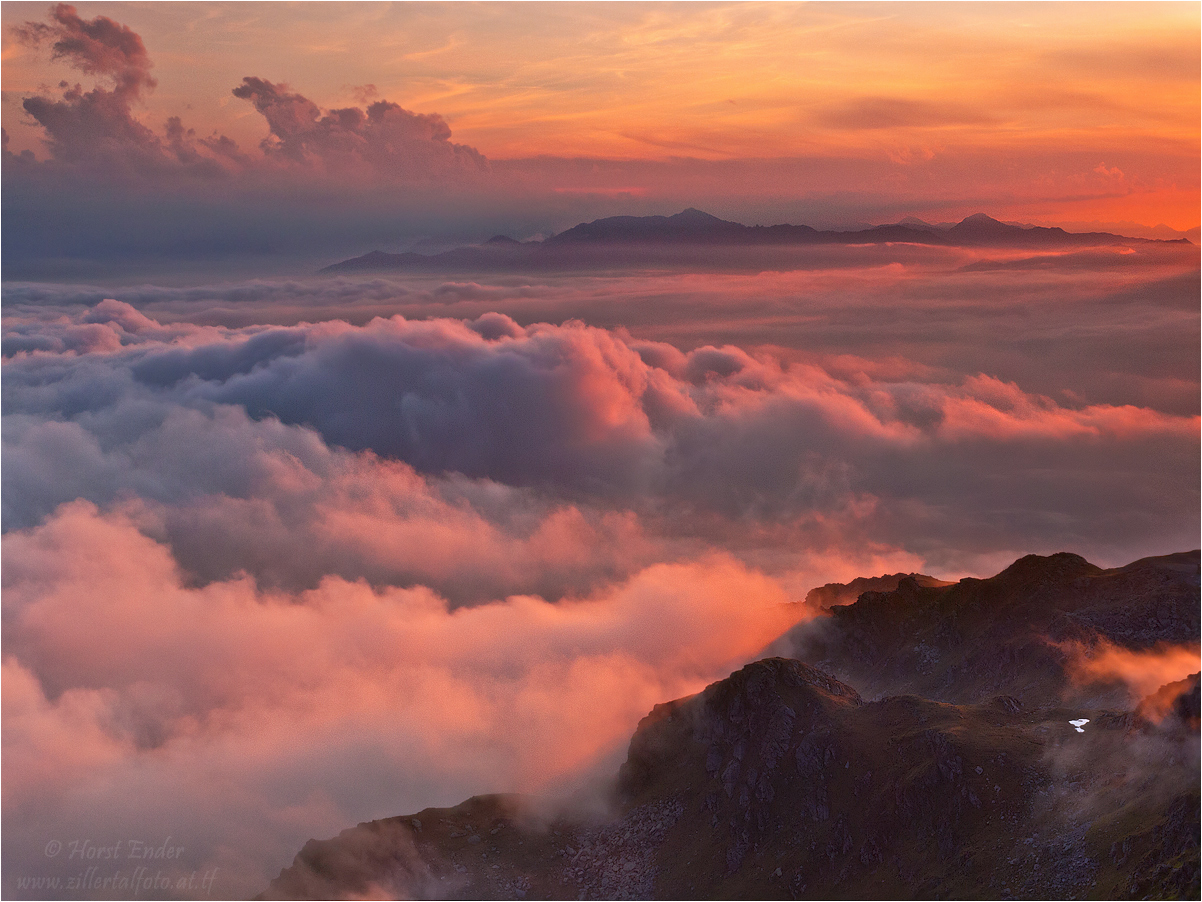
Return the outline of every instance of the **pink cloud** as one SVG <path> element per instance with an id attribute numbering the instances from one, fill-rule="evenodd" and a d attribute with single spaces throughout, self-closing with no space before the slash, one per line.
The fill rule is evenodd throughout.
<path id="1" fill-rule="evenodd" d="M 144 89 L 153 89 L 156 83 L 149 73 L 152 63 L 140 37 L 130 29 L 101 15 L 88 22 L 80 18 L 74 6 L 59 2 L 50 11 L 51 24 L 28 22 L 16 28 L 15 33 L 22 42 L 36 46 L 52 40 L 53 58 L 67 60 L 83 72 L 113 79 L 115 93 L 136 99 Z"/>
<path id="2" fill-rule="evenodd" d="M 1069 674 L 1075 685 L 1086 686 L 1092 683 L 1117 682 L 1127 687 L 1130 701 L 1133 705 L 1154 694 L 1161 687 L 1180 680 L 1202 669 L 1198 643 L 1183 645 L 1162 644 L 1150 649 L 1132 650 L 1104 640 L 1091 644 L 1073 644 L 1064 647 L 1068 656 Z"/>
<path id="3" fill-rule="evenodd" d="M 590 767 L 622 741 L 652 703 L 694 691 L 755 653 L 800 615 L 777 584 L 723 556 L 653 566 L 587 598 L 554 604 L 526 595 L 454 612 L 427 588 L 379 590 L 333 577 L 300 594 L 261 592 L 246 578 L 185 587 L 168 549 L 141 534 L 129 520 L 80 503 L 64 507 L 44 527 L 5 536 L 5 572 L 5 815 L 39 807 L 23 831 L 32 843 L 47 829 L 95 836 L 117 825 L 176 831 L 189 853 L 182 869 L 216 865 L 239 869 L 226 885 L 233 895 L 246 894 L 285 862 L 282 850 L 334 823 L 416 807 L 486 787 L 538 790 Z M 346 762 L 366 755 L 377 762 L 348 779 Z"/>
<path id="4" fill-rule="evenodd" d="M 82 20 L 73 7 L 62 3 L 51 9 L 51 23 L 27 22 L 15 29 L 20 40 L 35 47 L 52 41 L 52 55 L 85 73 L 112 82 L 112 88 L 99 85 L 89 91 L 63 83 L 59 100 L 38 94 L 24 99 L 23 108 L 44 130 L 53 163 L 76 167 L 95 176 L 143 181 L 188 175 L 211 179 L 230 175 L 273 176 L 282 164 L 311 173 L 401 183 L 487 173 L 490 164 L 475 148 L 449 141 L 452 132 L 440 115 L 413 113 L 388 100 L 378 100 L 365 106 L 324 111 L 306 97 L 259 77 L 247 76 L 233 91 L 234 96 L 251 102 L 268 123 L 270 134 L 261 144 L 262 157 L 247 155 L 226 135 L 199 136 L 177 116 L 168 117 L 161 134 L 143 124 L 134 113 L 134 105 L 157 84 L 149 74 L 152 63 L 139 35 L 103 16 Z M 8 154 L 15 166 L 19 159 Z"/>
<path id="5" fill-rule="evenodd" d="M 277 158 L 299 164 L 318 163 L 331 172 L 366 168 L 383 177 L 402 176 L 407 173 L 429 176 L 461 172 L 482 172 L 488 169 L 487 160 L 473 148 L 450 142 L 451 130 L 439 115 L 412 113 L 389 101 L 379 100 L 362 109 L 353 107 L 322 112 L 313 102 L 287 88 L 256 77 L 248 77 L 233 92 L 234 96 L 251 102 L 267 121 L 271 135 L 260 145 L 268 159 Z"/>
<path id="6" fill-rule="evenodd" d="M 953 440 L 971 440 L 989 437 L 1005 440 L 1066 440 L 1076 438 L 1130 437 L 1162 434 L 1183 437 L 1197 435 L 1202 418 L 1167 415 L 1156 411 L 1132 406 L 1092 405 L 1078 410 L 1061 408 L 1051 398 L 1028 395 L 1013 383 L 1004 383 L 992 377 L 977 376 L 966 379 L 962 389 L 944 402 L 940 433 Z"/>

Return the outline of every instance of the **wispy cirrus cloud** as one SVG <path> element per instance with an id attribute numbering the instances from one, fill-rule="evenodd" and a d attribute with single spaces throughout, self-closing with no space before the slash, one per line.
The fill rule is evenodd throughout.
<path id="1" fill-rule="evenodd" d="M 868 129 L 919 128 L 934 128 L 969 125 L 979 126 L 998 124 L 991 116 L 979 109 L 951 104 L 940 104 L 896 97 L 880 96 L 855 98 L 820 112 L 816 118 L 818 122 L 832 128 L 856 130 Z"/>

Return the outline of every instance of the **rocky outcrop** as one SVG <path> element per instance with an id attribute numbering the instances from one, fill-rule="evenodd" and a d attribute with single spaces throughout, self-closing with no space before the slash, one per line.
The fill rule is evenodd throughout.
<path id="1" fill-rule="evenodd" d="M 913 573 L 908 574 L 896 573 L 873 577 L 859 577 L 847 583 L 829 583 L 809 591 L 805 598 L 805 603 L 808 607 L 821 611 L 828 611 L 832 606 L 852 604 L 865 592 L 880 592 L 885 593 L 895 591 L 903 579 L 910 579 L 919 587 L 927 588 L 948 586 L 954 583 L 923 574 Z"/>
<path id="2" fill-rule="evenodd" d="M 1134 650 L 1150 649 L 1161 643 L 1198 642 L 1200 627 L 1199 555 L 1197 551 L 1140 560 L 1120 569 L 1102 570 L 1074 554 L 1023 557 L 992 579 L 966 579 L 949 586 L 925 586 L 905 577 L 892 592 L 865 592 L 851 605 L 831 607 L 829 615 L 808 621 L 788 633 L 792 655 L 859 687 L 871 697 L 908 692 L 947 702 L 976 703 L 1000 694 L 1035 704 L 1050 704 L 1074 688 L 1069 674 L 1070 646 L 1104 641 Z M 1118 692 L 1104 700 L 1113 705 L 1125 701 Z"/>

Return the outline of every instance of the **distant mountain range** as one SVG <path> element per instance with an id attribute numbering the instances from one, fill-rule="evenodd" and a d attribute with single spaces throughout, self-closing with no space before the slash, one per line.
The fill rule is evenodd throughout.
<path id="1" fill-rule="evenodd" d="M 614 262 L 650 263 L 684 261 L 697 252 L 780 249 L 810 246 L 913 244 L 932 246 L 1020 248 L 1058 250 L 1100 246 L 1191 245 L 1185 238 L 1170 241 L 1126 237 L 1104 232 L 1072 233 L 1059 228 L 1024 227 L 1001 222 L 984 214 L 975 214 L 951 226 L 932 225 L 910 217 L 898 223 L 848 231 L 819 230 L 803 225 L 746 226 L 691 208 L 671 216 L 615 216 L 580 224 L 541 241 L 521 242 L 501 234 L 484 243 L 435 254 L 373 252 L 324 267 L 323 273 L 362 272 L 399 269 L 478 270 L 586 267 Z"/>
<path id="2" fill-rule="evenodd" d="M 916 575 L 873 578 L 886 591 L 869 591 L 798 626 L 773 647 L 791 656 L 760 659 L 691 697 L 659 705 L 639 724 L 616 782 L 609 814 L 540 808 L 517 796 L 477 796 L 457 806 L 360 824 L 329 840 L 311 840 L 260 898 L 676 899 L 707 898 L 881 899 L 902 898 L 1199 898 L 1199 674 L 1167 684 L 1135 705 L 1114 677 L 1083 679 L 1073 670 L 1072 644 L 1106 642 L 1132 653 L 1157 651 L 1165 643 L 1197 643 L 1199 634 L 1199 555 L 1197 551 L 1142 560 L 1106 571 L 1073 554 L 1024 557 L 995 577 L 947 583 Z M 831 584 L 806 602 L 811 610 L 845 598 L 850 585 Z"/>

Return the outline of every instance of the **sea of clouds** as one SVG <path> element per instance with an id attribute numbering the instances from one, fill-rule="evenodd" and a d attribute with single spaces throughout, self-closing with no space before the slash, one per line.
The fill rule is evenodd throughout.
<path id="1" fill-rule="evenodd" d="M 912 184 L 893 163 L 813 159 L 639 164 L 659 194 L 628 193 L 632 162 L 575 160 L 492 161 L 452 139 L 446 121 L 384 100 L 330 111 L 287 85 L 251 74 L 229 88 L 267 127 L 258 149 L 195 133 L 181 114 L 149 127 L 140 106 L 156 85 L 150 53 L 130 27 L 59 4 L 39 21 L 6 21 L 11 39 L 87 76 L 12 98 L 42 131 L 44 156 L 4 149 L 3 472 L 3 892 L 8 897 L 253 896 L 305 843 L 361 822 L 503 790 L 557 796 L 612 777 L 636 722 L 654 705 L 726 676 L 807 614 L 797 603 L 812 586 L 891 571 L 988 576 L 1023 554 L 1074 551 L 1105 567 L 1198 545 L 1199 282 L 1197 248 L 1147 245 L 1060 254 L 895 246 L 795 249 L 768 261 L 718 262 L 701 250 L 693 271 L 609 272 L 602 259 L 571 275 L 307 277 L 229 281 L 242 273 L 307 273 L 349 255 L 431 236 L 544 233 L 605 213 L 659 212 L 716 197 L 768 217 L 778 204 L 898 210 L 934 192 L 959 210 L 988 166 L 971 157 Z M 846 169 L 864 189 L 831 200 L 826 179 Z M 1092 151 L 1063 154 L 1067 171 L 1097 165 Z"/>
<path id="2" fill-rule="evenodd" d="M 937 251 L 924 265 L 814 266 L 783 273 L 670 273 L 464 280 L 382 277 L 114 289 L 23 283 L 6 286 L 3 387 L 4 818 L 4 878 L 78 874 L 87 866 L 51 843 L 172 840 L 185 851 L 162 868 L 174 879 L 219 868 L 215 894 L 252 895 L 312 836 L 488 791 L 558 792 L 611 773 L 637 720 L 655 703 L 696 690 L 752 658 L 805 613 L 796 603 L 815 584 L 897 570 L 987 576 L 1022 554 L 1074 550 L 1107 567 L 1197 545 L 1197 261 L 1113 254 L 1107 265 L 1019 267 L 977 254 L 973 270 Z"/>

